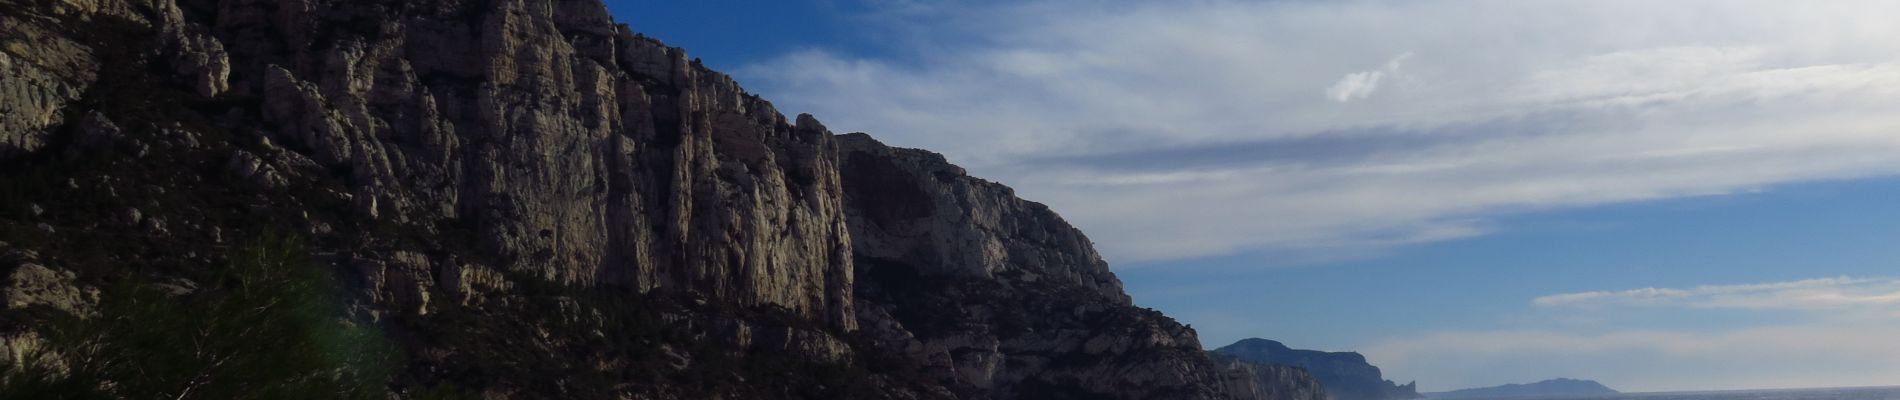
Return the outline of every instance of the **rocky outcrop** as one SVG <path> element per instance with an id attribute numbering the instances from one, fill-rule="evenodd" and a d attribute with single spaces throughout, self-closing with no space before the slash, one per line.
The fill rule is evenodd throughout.
<path id="1" fill-rule="evenodd" d="M 1233 387 L 1235 371 L 1280 378 L 1292 372 L 1217 364 L 1202 352 L 1193 331 L 1152 310 L 1135 307 L 1086 238 L 1045 206 L 1016 198 L 1010 188 L 973 178 L 932 152 L 889 148 L 861 134 L 837 136 L 808 114 L 791 118 L 675 49 L 614 23 L 598 0 L 263 1 L 259 0 L 0 0 L 0 165 L 0 240 L 40 252 L 32 265 L 15 265 L 7 298 L 72 314 L 89 312 L 69 288 L 147 286 L 184 294 L 255 238 L 291 235 L 309 242 L 308 258 L 343 277 L 349 321 L 382 327 L 407 357 L 389 387 L 399 398 L 445 384 L 492 398 L 1251 398 L 1291 392 Z M 27 331 L 44 315 L 10 309 L 0 317 L 8 333 Z"/>
<path id="2" fill-rule="evenodd" d="M 1302 368 L 1291 366 L 1262 364 L 1245 361 L 1211 352 L 1210 357 L 1227 369 L 1227 385 L 1232 397 L 1240 398 L 1307 400 L 1331 400 L 1323 384 Z"/>
<path id="3" fill-rule="evenodd" d="M 1332 398 L 1340 400 L 1366 400 L 1411 399 L 1423 397 L 1416 392 L 1416 382 L 1400 385 L 1384 379 L 1379 368 L 1368 363 L 1364 356 L 1353 352 L 1327 352 L 1292 349 L 1277 341 L 1255 338 L 1250 338 L 1213 350 L 1218 355 L 1256 364 L 1290 366 L 1305 369 L 1323 385 Z"/>
<path id="4" fill-rule="evenodd" d="M 63 122 L 65 106 L 76 100 L 96 78 L 100 65 L 93 49 L 82 44 L 78 38 L 66 34 L 69 17 L 58 13 L 27 13 L 20 9 L 23 5 L 1 5 L 0 12 L 13 17 L 0 27 L 0 77 L 0 158 L 14 157 L 40 149 L 47 144 L 49 129 Z"/>
<path id="5" fill-rule="evenodd" d="M 1223 396 L 1220 367 L 1201 356 L 1195 332 L 1156 312 L 1134 307 L 1087 238 L 1045 206 L 1017 198 L 1009 188 L 969 176 L 937 154 L 921 150 L 890 148 L 861 133 L 838 137 L 850 229 L 856 249 L 860 316 L 866 330 L 883 346 L 905 350 L 905 355 L 928 368 L 925 372 L 966 398 L 1027 399 L 1054 398 L 1215 398 Z"/>
<path id="6" fill-rule="evenodd" d="M 97 290 L 83 290 L 74 285 L 75 275 L 69 271 L 56 271 L 37 264 L 25 263 L 17 266 L 8 278 L 8 286 L 3 290 L 7 309 L 22 309 L 35 306 L 43 306 L 75 315 L 88 316 L 91 312 L 89 304 L 96 302 Z"/>
<path id="7" fill-rule="evenodd" d="M 4 299 L 4 310 L 24 310 L 36 307 L 43 307 L 84 318 L 93 314 L 93 304 L 98 303 L 98 289 L 79 285 L 73 272 L 49 268 L 38 263 L 37 254 L 29 250 L 14 249 L 0 241 L 0 266 L 5 266 L 10 272 L 5 275 L 5 287 L 0 289 L 0 298 Z"/>

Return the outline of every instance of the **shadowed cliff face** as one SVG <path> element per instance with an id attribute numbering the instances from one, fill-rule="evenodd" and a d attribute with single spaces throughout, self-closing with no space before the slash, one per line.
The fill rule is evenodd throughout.
<path id="1" fill-rule="evenodd" d="M 346 282 L 336 318 L 379 327 L 400 350 L 406 363 L 388 378 L 391 392 L 404 399 L 444 386 L 494 398 L 1260 398 L 1264 392 L 1233 377 L 1256 373 L 1210 361 L 1192 331 L 1154 311 L 1134 307 L 1087 239 L 1044 206 L 1016 198 L 1007 187 L 973 178 L 929 152 L 888 148 L 861 134 L 834 136 L 812 116 L 788 119 L 725 75 L 705 69 L 678 50 L 614 24 L 598 0 L 263 1 L 259 0 L 0 0 L 0 166 L 0 272 L 7 272 L 8 308 L 0 318 L 0 341 L 17 364 L 19 349 L 45 345 L 34 321 L 88 313 L 101 292 L 148 286 L 179 296 L 218 296 L 196 290 L 244 238 L 284 232 L 310 243 L 310 259 Z"/>
<path id="2" fill-rule="evenodd" d="M 859 239 L 854 248 L 859 257 L 901 262 L 919 269 L 922 274 L 993 279 L 1001 276 L 1090 291 L 1102 301 L 1120 305 L 1130 304 L 1119 282 L 1083 234 L 1043 205 L 1017 198 L 1009 187 L 967 176 L 963 169 L 949 163 L 940 155 L 923 150 L 890 148 L 859 132 L 839 137 L 846 191 L 851 234 Z"/>
<path id="3" fill-rule="evenodd" d="M 1194 332 L 1151 310 L 1132 307 L 1117 280 L 1081 233 L 1042 205 L 1016 198 L 1008 187 L 971 177 L 933 152 L 888 147 L 861 133 L 839 136 L 850 228 L 857 256 L 859 317 L 866 335 L 883 346 L 899 349 L 962 397 L 1012 399 L 1124 397 L 1141 398 L 1216 398 L 1228 396 L 1221 367 L 1193 354 L 1200 347 Z"/>

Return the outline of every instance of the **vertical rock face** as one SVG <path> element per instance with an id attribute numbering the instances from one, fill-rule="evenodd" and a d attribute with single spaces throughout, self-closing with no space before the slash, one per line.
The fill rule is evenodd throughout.
<path id="1" fill-rule="evenodd" d="M 214 21 L 186 29 L 215 31 L 217 37 L 183 41 L 180 70 L 222 72 L 224 63 L 204 63 L 191 49 L 230 51 L 232 91 L 261 99 L 263 134 L 300 151 L 321 167 L 349 174 L 352 203 L 362 215 L 402 223 L 448 223 L 473 232 L 479 248 L 504 269 L 582 286 L 613 285 L 694 293 L 739 304 L 779 306 L 847 329 L 850 325 L 850 260 L 830 135 L 813 120 L 787 121 L 766 102 L 744 92 L 729 78 L 688 61 L 685 54 L 613 24 L 598 1 L 269 2 L 232 0 L 216 2 Z M 186 82 L 201 93 L 221 93 L 222 85 L 202 79 Z M 404 265 L 452 267 L 439 260 Z"/>
<path id="2" fill-rule="evenodd" d="M 134 274 L 187 294 L 194 271 L 210 268 L 246 238 L 287 230 L 312 242 L 311 256 L 346 277 L 351 318 L 387 327 L 410 363 L 390 384 L 398 398 L 441 382 L 466 387 L 490 398 L 1272 398 L 1305 396 L 1234 377 L 1298 377 L 1292 372 L 1215 363 L 1202 352 L 1193 331 L 1154 311 L 1135 307 L 1088 240 L 1045 206 L 1016 198 L 1010 188 L 971 177 L 932 152 L 889 148 L 862 134 L 835 136 L 810 115 L 788 119 L 727 76 L 612 21 L 599 0 L 0 0 L 0 163 L 9 166 L 0 198 L 0 250 L 37 250 L 33 263 L 6 260 L 23 307 L 91 310 L 77 288 Z M 28 337 L 31 325 L 0 326 L 7 337 Z"/>
<path id="3" fill-rule="evenodd" d="M 1008 399 L 1075 398 L 1215 398 L 1228 395 L 1220 385 L 1221 368 L 1197 353 L 1199 346 L 1195 332 L 1154 311 L 1134 307 L 1087 238 L 1045 206 L 1016 198 L 1010 188 L 968 176 L 936 154 L 920 150 L 890 148 L 861 133 L 839 137 L 851 235 L 857 245 L 860 318 L 868 333 L 888 347 L 905 349 L 911 358 L 929 367 L 928 372 L 965 397 Z"/>

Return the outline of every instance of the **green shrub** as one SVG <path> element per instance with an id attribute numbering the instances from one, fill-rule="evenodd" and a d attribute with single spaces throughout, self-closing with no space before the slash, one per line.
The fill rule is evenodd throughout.
<path id="1" fill-rule="evenodd" d="M 50 374 L 20 366 L 4 372 L 8 380 L 23 383 L 0 388 L 0 398 L 85 398 L 91 392 L 107 393 L 118 399 L 381 399 L 387 392 L 387 382 L 397 354 L 375 328 L 344 322 L 334 279 L 327 269 L 308 263 L 305 250 L 293 239 L 268 236 L 232 254 L 229 265 L 211 274 L 201 287 L 184 294 L 169 293 L 153 283 L 127 283 L 108 290 L 97 317 L 81 320 L 76 318 L 51 328 L 52 347 L 71 367 L 64 374 Z"/>
<path id="2" fill-rule="evenodd" d="M 85 400 L 113 398 L 103 391 L 93 382 L 71 379 L 52 363 L 55 356 L 44 351 L 29 351 L 18 364 L 0 362 L 0 398 L 9 399 Z"/>

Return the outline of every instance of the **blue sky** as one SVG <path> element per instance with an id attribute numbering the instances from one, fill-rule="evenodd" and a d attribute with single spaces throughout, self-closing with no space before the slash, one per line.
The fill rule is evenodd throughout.
<path id="1" fill-rule="evenodd" d="M 1900 384 L 1900 229 L 1900 80 L 1900 29 L 1884 19 L 1900 10 L 1894 2 L 1675 1 L 1188 1 L 1048 0 L 608 1 L 619 20 L 730 73 L 789 113 L 812 112 L 838 132 L 867 131 L 892 144 L 940 151 L 980 176 L 1011 185 L 1027 198 L 1048 203 L 1096 240 L 1137 301 L 1197 327 L 1209 348 L 1254 335 L 1308 348 L 1362 351 L 1394 378 L 1434 391 L 1563 377 L 1595 379 L 1628 391 Z"/>

